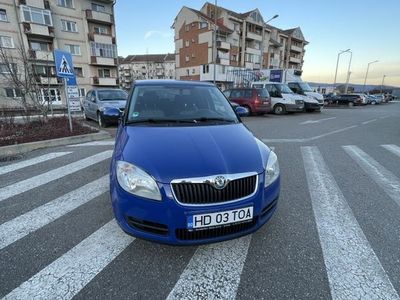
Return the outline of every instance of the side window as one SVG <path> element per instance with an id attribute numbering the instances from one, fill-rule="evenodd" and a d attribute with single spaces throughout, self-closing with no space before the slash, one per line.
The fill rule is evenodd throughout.
<path id="1" fill-rule="evenodd" d="M 96 91 L 92 91 L 91 98 L 90 97 L 91 101 L 95 102 L 96 98 Z"/>
<path id="2" fill-rule="evenodd" d="M 245 90 L 244 91 L 244 97 L 249 99 L 252 98 L 253 90 L 249 89 Z"/>
<path id="3" fill-rule="evenodd" d="M 295 93 L 298 93 L 298 85 L 295 83 L 289 83 L 288 85 L 291 90 Z"/>
<path id="4" fill-rule="evenodd" d="M 91 100 L 92 91 L 89 91 L 86 96 L 86 100 L 89 101 Z"/>
<path id="5" fill-rule="evenodd" d="M 273 85 L 267 85 L 266 88 L 269 93 L 271 97 L 279 97 L 277 88 Z"/>
<path id="6" fill-rule="evenodd" d="M 243 97 L 243 90 L 236 89 L 238 90 L 232 90 L 231 93 L 230 97 L 233 98 L 238 98 Z"/>

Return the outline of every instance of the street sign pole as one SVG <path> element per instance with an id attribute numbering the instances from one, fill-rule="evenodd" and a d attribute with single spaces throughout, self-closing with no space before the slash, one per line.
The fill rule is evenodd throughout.
<path id="1" fill-rule="evenodd" d="M 67 105 L 68 113 L 69 122 L 70 130 L 72 133 L 73 131 L 72 119 L 71 115 L 69 99 L 68 95 L 67 86 L 67 78 L 65 77 L 63 78 L 64 84 L 64 88 Z"/>

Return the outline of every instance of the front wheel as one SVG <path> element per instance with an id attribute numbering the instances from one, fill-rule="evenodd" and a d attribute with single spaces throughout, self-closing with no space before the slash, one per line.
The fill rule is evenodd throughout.
<path id="1" fill-rule="evenodd" d="M 373 101 L 369 104 L 373 105 L 376 105 L 376 101 Z"/>
<path id="2" fill-rule="evenodd" d="M 97 118 L 99 127 L 103 128 L 106 127 L 106 123 L 100 113 L 99 111 L 97 114 Z"/>
<path id="3" fill-rule="evenodd" d="M 354 106 L 354 102 L 349 102 L 348 105 L 349 107 L 353 107 Z"/>
<path id="4" fill-rule="evenodd" d="M 284 105 L 280 104 L 276 104 L 273 109 L 274 114 L 278 115 L 282 115 L 286 113 L 286 109 Z"/>

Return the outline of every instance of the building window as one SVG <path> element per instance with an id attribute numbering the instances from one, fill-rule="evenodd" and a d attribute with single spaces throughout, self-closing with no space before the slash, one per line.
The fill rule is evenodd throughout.
<path id="1" fill-rule="evenodd" d="M 195 58 L 195 54 L 193 52 L 191 56 L 193 58 Z"/>
<path id="2" fill-rule="evenodd" d="M 63 31 L 74 32 L 78 32 L 77 27 L 77 23 L 72 21 L 62 20 L 61 19 L 62 29 Z"/>
<path id="3" fill-rule="evenodd" d="M 55 73 L 53 67 L 49 66 L 39 65 L 35 65 L 34 68 L 35 74 L 38 75 L 47 77 L 48 76 L 53 76 Z"/>
<path id="4" fill-rule="evenodd" d="M 69 52 L 73 55 L 81 55 L 81 50 L 79 45 L 67 44 L 65 46 L 65 50 Z"/>
<path id="5" fill-rule="evenodd" d="M 101 68 L 103 69 L 98 69 L 98 73 L 100 78 L 109 78 L 111 77 L 111 73 L 110 69 Z"/>
<path id="6" fill-rule="evenodd" d="M 190 44 L 189 40 L 185 40 L 185 46 L 188 47 L 189 47 L 189 42 Z"/>
<path id="7" fill-rule="evenodd" d="M 79 88 L 79 97 L 85 97 L 86 93 L 86 92 L 85 88 Z"/>
<path id="8" fill-rule="evenodd" d="M 187 62 L 189 62 L 190 58 L 188 55 L 186 55 L 185 60 Z"/>
<path id="9" fill-rule="evenodd" d="M 109 34 L 108 29 L 108 28 L 104 26 L 100 26 L 96 25 L 98 26 L 94 26 L 94 33 L 96 34 L 100 34 L 105 35 Z"/>
<path id="10" fill-rule="evenodd" d="M 190 29 L 190 26 L 188 25 L 185 26 L 185 30 L 187 33 Z"/>
<path id="11" fill-rule="evenodd" d="M 21 90 L 19 89 L 9 88 L 5 88 L 6 96 L 6 97 L 13 98 L 18 98 L 22 96 Z"/>
<path id="12" fill-rule="evenodd" d="M 235 53 L 233 56 L 232 54 L 231 60 L 237 62 L 237 56 Z"/>
<path id="13" fill-rule="evenodd" d="M 101 12 L 105 12 L 105 7 L 106 6 L 95 3 L 91 3 L 92 10 L 94 11 Z"/>
<path id="14" fill-rule="evenodd" d="M 74 71 L 76 76 L 79 77 L 83 77 L 83 68 L 81 67 L 74 67 Z"/>
<path id="15" fill-rule="evenodd" d="M 17 72 L 17 65 L 16 63 L 12 63 L 8 65 L 4 63 L 0 63 L 0 73 L 4 74 L 8 74 L 12 73 L 16 74 Z"/>
<path id="16" fill-rule="evenodd" d="M 192 71 L 192 74 L 195 74 L 195 69 L 193 67 Z"/>
<path id="17" fill-rule="evenodd" d="M 35 23 L 43 25 L 51 26 L 53 25 L 51 16 L 51 12 L 48 10 L 44 10 L 27 6 L 21 5 L 21 9 L 22 13 L 21 14 L 23 17 L 23 21 L 28 22 Z"/>
<path id="18" fill-rule="evenodd" d="M 12 37 L 6 36 L 0 36 L 0 47 L 7 48 L 14 48 L 14 45 Z"/>
<path id="19" fill-rule="evenodd" d="M 207 28 L 208 27 L 208 23 L 206 22 L 200 22 L 199 25 L 199 29 Z"/>
<path id="20" fill-rule="evenodd" d="M 108 58 L 116 58 L 117 56 L 117 50 L 115 45 L 111 44 L 106 44 L 94 42 L 92 42 L 90 43 L 91 47 L 91 56 L 105 57 Z"/>
<path id="21" fill-rule="evenodd" d="M 49 51 L 49 44 L 44 42 L 42 42 L 30 41 L 30 49 L 36 51 Z"/>
<path id="22" fill-rule="evenodd" d="M 58 6 L 60 6 L 68 8 L 74 8 L 73 0 L 58 0 Z"/>
<path id="23" fill-rule="evenodd" d="M 209 73 L 209 65 L 207 64 L 208 65 L 203 65 L 203 74 Z"/>
<path id="24" fill-rule="evenodd" d="M 8 21 L 6 11 L 5 9 L 0 9 L 0 21 L 6 22 Z"/>
<path id="25" fill-rule="evenodd" d="M 54 104 L 61 104 L 61 95 L 59 89 L 53 88 L 48 89 L 46 88 L 42 88 L 41 91 L 40 95 L 41 99 L 43 102 L 47 102 L 51 101 Z"/>

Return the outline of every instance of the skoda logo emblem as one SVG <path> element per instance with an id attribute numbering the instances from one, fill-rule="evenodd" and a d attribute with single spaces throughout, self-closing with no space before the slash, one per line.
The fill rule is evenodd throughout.
<path id="1" fill-rule="evenodd" d="M 215 176 L 214 183 L 214 187 L 217 189 L 223 189 L 226 185 L 227 181 L 225 177 L 223 176 L 217 176 L 216 178 Z"/>

